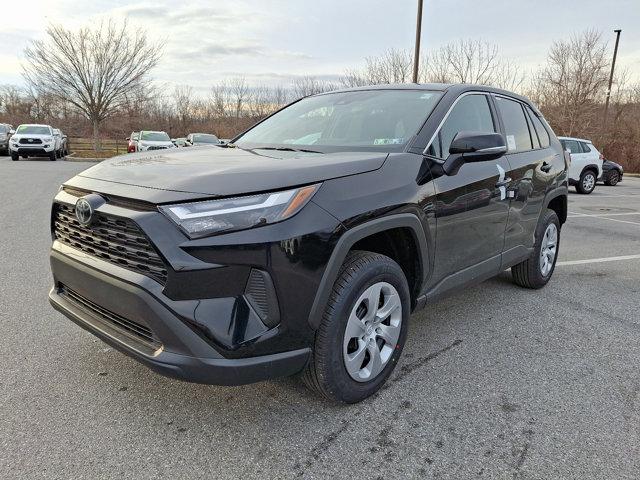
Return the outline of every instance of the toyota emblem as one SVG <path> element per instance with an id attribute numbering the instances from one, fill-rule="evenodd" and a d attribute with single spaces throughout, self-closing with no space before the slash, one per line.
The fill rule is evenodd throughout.
<path id="1" fill-rule="evenodd" d="M 85 198 L 81 198 L 76 202 L 75 209 L 75 214 L 77 219 L 80 224 L 84 226 L 88 226 L 91 224 L 93 215 L 93 209 L 90 203 Z"/>

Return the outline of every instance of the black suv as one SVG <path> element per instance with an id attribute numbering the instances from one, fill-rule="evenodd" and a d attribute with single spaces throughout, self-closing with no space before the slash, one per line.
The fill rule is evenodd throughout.
<path id="1" fill-rule="evenodd" d="M 412 85 L 356 88 L 307 97 L 280 110 L 228 143 L 212 149 L 173 149 L 117 157 L 93 167 L 63 184 L 53 203 L 51 265 L 55 284 L 49 296 L 53 306 L 79 325 L 162 374 L 191 381 L 215 384 L 240 384 L 300 373 L 307 384 L 328 398 L 354 403 L 376 392 L 391 373 L 400 356 L 407 335 L 409 315 L 443 296 L 511 269 L 514 281 L 525 288 L 540 288 L 550 280 L 556 262 L 561 227 L 567 216 L 567 166 L 561 145 L 537 109 L 526 98 L 498 89 L 467 85 Z"/>

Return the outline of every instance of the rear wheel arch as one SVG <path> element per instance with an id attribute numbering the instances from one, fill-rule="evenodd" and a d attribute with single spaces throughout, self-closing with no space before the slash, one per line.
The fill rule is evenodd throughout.
<path id="1" fill-rule="evenodd" d="M 391 256 L 394 260 L 401 259 L 399 263 L 405 272 L 414 275 L 411 291 L 412 307 L 416 304 L 417 297 L 429 269 L 428 243 L 422 223 L 416 215 L 411 213 L 401 213 L 375 219 L 352 228 L 342 235 L 335 246 L 319 285 L 309 316 L 309 324 L 314 331 L 321 323 L 324 310 L 341 267 L 350 251 L 356 247 L 361 250 L 368 245 L 371 252 L 386 254 L 397 244 L 387 238 L 410 233 L 414 250 L 417 254 L 415 270 L 404 270 L 410 267 L 406 254 L 395 258 Z M 387 241 L 379 241 L 386 237 Z"/>

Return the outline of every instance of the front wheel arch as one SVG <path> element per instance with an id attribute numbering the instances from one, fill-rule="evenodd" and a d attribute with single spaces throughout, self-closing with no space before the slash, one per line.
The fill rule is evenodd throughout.
<path id="1" fill-rule="evenodd" d="M 429 250 L 424 228 L 420 220 L 415 214 L 407 213 L 401 213 L 378 218 L 351 228 L 342 235 L 335 246 L 321 279 L 309 316 L 309 325 L 314 331 L 318 328 L 322 320 L 322 316 L 336 279 L 344 262 L 352 248 L 357 242 L 369 236 L 388 230 L 400 228 L 409 228 L 413 234 L 419 255 L 420 275 L 417 280 L 421 285 L 430 270 Z"/>

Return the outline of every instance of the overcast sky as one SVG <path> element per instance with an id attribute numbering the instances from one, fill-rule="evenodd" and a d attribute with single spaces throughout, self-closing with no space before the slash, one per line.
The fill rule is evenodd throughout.
<path id="1" fill-rule="evenodd" d="M 29 0 L 12 19 L 11 10 L 5 9 L 0 34 L 0 83 L 22 84 L 21 67 L 22 51 L 31 39 L 43 38 L 47 23 L 59 23 L 71 28 L 94 24 L 102 18 L 127 19 L 132 27 L 139 26 L 147 30 L 152 41 L 165 41 L 164 56 L 152 77 L 168 84 L 189 84 L 203 91 L 222 78 L 244 75 L 251 84 L 287 83 L 296 75 L 311 75 L 334 80 L 348 68 L 362 65 L 364 57 L 378 54 L 389 48 L 413 48 L 416 0 L 156 0 L 152 2 L 137 2 L 117 0 Z M 498 45 L 503 55 L 511 59 L 528 71 L 542 64 L 552 41 L 589 28 L 600 29 L 613 50 L 614 28 L 623 28 L 617 65 L 629 68 L 635 81 L 640 81 L 640 0 L 425 0 L 422 40 L 425 48 L 434 48 L 461 38 L 481 39 Z M 28 9 L 28 21 L 20 22 L 25 14 Z"/>

